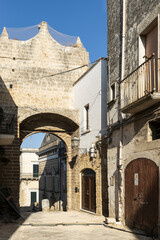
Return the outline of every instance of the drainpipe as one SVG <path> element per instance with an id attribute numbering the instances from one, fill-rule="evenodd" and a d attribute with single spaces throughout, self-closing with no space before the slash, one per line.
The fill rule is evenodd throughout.
<path id="1" fill-rule="evenodd" d="M 123 195 L 123 188 L 122 181 L 123 177 L 122 168 L 122 159 L 123 141 L 123 131 L 122 120 L 123 116 L 120 109 L 121 109 L 121 94 L 120 83 L 119 86 L 119 92 L 118 111 L 118 116 L 120 124 L 120 135 L 118 153 L 118 192 L 118 213 L 117 220 L 120 221 L 122 217 L 122 207 L 123 201 L 122 203 Z M 121 53 L 121 57 L 120 62 L 121 66 L 120 75 L 120 81 L 124 78 L 125 66 L 125 43 L 126 25 L 126 6 L 127 0 L 122 0 L 121 4 L 123 4 L 122 7 L 122 34 Z"/>
<path id="2" fill-rule="evenodd" d="M 61 157 L 59 157 L 59 211 L 61 211 Z"/>

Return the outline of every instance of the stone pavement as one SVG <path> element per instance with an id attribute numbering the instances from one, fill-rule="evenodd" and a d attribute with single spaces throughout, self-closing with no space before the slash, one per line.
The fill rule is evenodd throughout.
<path id="1" fill-rule="evenodd" d="M 27 213 L 23 213 L 23 217 L 27 219 L 23 222 L 19 222 L 7 224 L 0 224 L 0 240 L 44 240 L 48 240 L 52 239 L 57 240 L 68 240 L 72 239 L 77 240 L 77 239 L 82 240 L 80 239 L 87 240 L 122 240 L 133 240 L 137 239 L 142 240 L 146 240 L 153 239 L 148 237 L 132 233 L 127 231 L 123 228 L 118 230 L 115 227 L 113 228 L 104 224 L 104 217 L 94 215 L 82 212 L 70 211 L 72 212 L 45 212 Z"/>

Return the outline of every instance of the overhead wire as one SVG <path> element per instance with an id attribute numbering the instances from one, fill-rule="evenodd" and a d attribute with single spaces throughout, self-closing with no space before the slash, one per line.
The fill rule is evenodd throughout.
<path id="1" fill-rule="evenodd" d="M 74 68 L 64 71 L 58 72 L 54 74 L 45 75 L 35 79 L 33 80 L 39 80 L 41 79 L 55 76 L 67 73 L 80 69 L 84 67 L 86 67 L 89 65 L 87 64 L 83 64 L 85 65 L 82 65 L 78 67 Z M 3 83 L 13 82 L 15 82 L 19 81 L 14 79 L 12 80 L 7 80 Z M 98 61 L 98 59 L 93 61 L 89 63 L 90 64 L 92 64 L 96 62 L 97 61 Z M 8 58 L 13 60 L 13 58 L 8 57 L 4 57 L 0 56 L 0 58 Z M 27 81 L 28 83 L 28 79 L 24 80 L 23 81 L 23 82 Z"/>

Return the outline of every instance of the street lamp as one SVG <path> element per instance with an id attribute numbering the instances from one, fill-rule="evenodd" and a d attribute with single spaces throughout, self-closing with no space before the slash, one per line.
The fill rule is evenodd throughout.
<path id="1" fill-rule="evenodd" d="M 79 138 L 75 136 L 75 137 L 72 138 L 71 143 L 72 148 L 78 148 L 80 140 Z"/>

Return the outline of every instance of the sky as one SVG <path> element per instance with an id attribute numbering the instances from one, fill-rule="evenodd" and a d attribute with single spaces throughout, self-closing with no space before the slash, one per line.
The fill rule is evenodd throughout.
<path id="1" fill-rule="evenodd" d="M 10 28 L 20 28 L 33 26 L 39 24 L 43 21 L 46 21 L 51 27 L 60 32 L 68 35 L 75 36 L 79 36 L 84 46 L 89 53 L 91 63 L 99 58 L 107 56 L 107 15 L 106 0 L 0 0 L 0 32 L 2 32 L 4 26 Z"/>
<path id="2" fill-rule="evenodd" d="M 98 58 L 107 56 L 107 13 L 106 0 L 0 0 L 0 34 L 2 31 L 4 26 L 10 28 L 21 28 L 33 26 L 39 24 L 43 21 L 46 21 L 51 27 L 57 31 L 68 35 L 75 36 L 79 36 L 84 46 L 89 53 L 90 58 L 90 62 L 95 62 Z M 29 137 L 25 139 L 21 147 L 31 147 L 35 148 L 39 147 L 44 136 L 44 134 L 36 134 Z"/>

